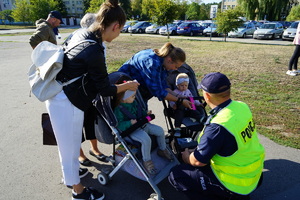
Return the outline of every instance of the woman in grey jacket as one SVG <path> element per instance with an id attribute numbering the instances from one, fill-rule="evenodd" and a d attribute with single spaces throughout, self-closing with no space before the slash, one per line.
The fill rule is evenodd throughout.
<path id="1" fill-rule="evenodd" d="M 64 180 L 64 184 L 73 186 L 72 199 L 104 199 L 104 194 L 91 188 L 85 188 L 80 182 L 79 173 L 79 164 L 78 160 L 81 143 L 82 132 L 84 116 L 84 111 L 88 109 L 92 105 L 92 101 L 98 92 L 103 96 L 110 96 L 128 90 L 136 90 L 139 84 L 135 82 L 128 82 L 118 85 L 111 85 L 108 79 L 102 43 L 104 41 L 109 42 L 118 37 L 126 21 L 126 16 L 123 10 L 118 4 L 118 0 L 109 0 L 102 4 L 94 22 L 89 29 L 77 31 L 68 43 L 66 48 L 72 47 L 72 45 L 84 40 L 89 40 L 78 45 L 65 54 L 63 68 L 57 77 L 58 81 L 64 82 L 80 76 L 78 80 L 64 87 L 62 91 L 54 97 L 46 101 L 46 106 L 49 113 L 55 135 L 57 141 Z"/>

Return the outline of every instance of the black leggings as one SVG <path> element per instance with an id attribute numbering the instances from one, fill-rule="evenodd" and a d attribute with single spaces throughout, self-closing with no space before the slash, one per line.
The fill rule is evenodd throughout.
<path id="1" fill-rule="evenodd" d="M 290 70 L 295 69 L 293 70 L 297 70 L 298 59 L 300 55 L 300 45 L 296 45 L 294 52 L 289 62 L 289 66 L 288 69 Z"/>

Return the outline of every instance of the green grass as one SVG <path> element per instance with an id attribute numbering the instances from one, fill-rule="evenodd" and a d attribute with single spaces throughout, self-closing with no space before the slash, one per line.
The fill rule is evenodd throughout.
<path id="1" fill-rule="evenodd" d="M 300 76 L 292 77 L 285 74 L 289 60 L 294 50 L 294 46 L 268 45 L 250 44 L 227 42 L 202 41 L 194 40 L 178 39 L 163 37 L 157 37 L 141 36 L 126 34 L 122 34 L 112 42 L 107 44 L 107 64 L 109 72 L 115 71 L 127 60 L 135 53 L 146 48 L 160 48 L 165 42 L 170 42 L 175 46 L 180 47 L 187 53 L 187 62 L 194 70 L 197 78 L 199 82 L 206 73 L 219 71 L 225 74 L 230 78 L 232 85 L 232 99 L 243 101 L 249 105 L 253 113 L 259 133 L 280 144 L 300 149 L 300 94 L 299 90 L 300 84 Z M 70 29 L 62 31 L 66 32 L 71 32 L 75 30 Z"/>
<path id="2" fill-rule="evenodd" d="M 167 37 L 145 37 L 121 34 L 122 35 L 111 43 L 107 45 L 107 65 L 110 72 L 115 71 L 128 59 L 135 53 L 143 49 L 150 48 L 159 48 L 166 42 L 170 41 L 176 46 L 181 47 L 187 54 L 187 62 L 194 70 L 199 81 L 201 80 L 204 74 L 219 71 L 226 74 L 230 79 L 232 83 L 232 99 L 246 102 L 250 107 L 253 113 L 259 133 L 266 136 L 276 142 L 280 144 L 300 149 L 300 94 L 299 90 L 300 76 L 292 77 L 285 74 L 289 60 L 294 50 L 294 46 L 284 46 L 249 44 L 225 42 L 201 41 L 194 40 L 174 39 L 171 37 L 168 41 Z"/>

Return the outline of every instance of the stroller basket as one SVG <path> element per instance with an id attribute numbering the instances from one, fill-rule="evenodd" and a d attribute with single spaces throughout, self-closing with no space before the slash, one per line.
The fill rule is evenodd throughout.
<path id="1" fill-rule="evenodd" d="M 163 158 L 159 157 L 154 159 L 153 155 L 156 155 L 156 148 L 151 154 L 152 158 L 156 166 L 159 169 L 161 169 L 158 174 L 154 175 L 150 175 L 141 163 L 141 162 L 135 155 L 135 153 L 126 139 L 125 134 L 116 127 L 118 123 L 116 118 L 112 109 L 111 103 L 112 99 L 111 97 L 103 97 L 97 94 L 97 97 L 94 101 L 94 105 L 99 113 L 97 117 L 98 124 L 95 125 L 95 131 L 96 137 L 100 143 L 101 142 L 108 144 L 113 144 L 113 155 L 110 161 L 112 164 L 112 170 L 108 172 L 100 171 L 98 175 L 98 180 L 100 184 L 105 185 L 111 180 L 114 174 L 120 169 L 122 169 L 127 172 L 136 177 L 148 182 L 153 189 L 155 193 L 150 195 L 149 199 L 158 200 L 162 199 L 160 190 L 157 186 L 157 184 L 167 177 L 171 168 L 178 164 L 179 164 L 178 160 L 174 157 L 173 161 L 167 161 Z M 119 72 L 114 72 L 109 75 L 110 82 L 113 84 L 119 83 L 125 81 L 132 80 L 129 76 L 123 73 Z M 120 144 L 125 149 L 123 156 L 116 155 L 116 144 Z M 145 104 L 137 90 L 136 97 L 137 103 L 141 103 L 142 107 L 146 108 Z M 158 164 L 156 165 L 155 159 L 159 160 Z M 167 146 L 167 148 L 171 153 L 171 151 Z M 133 170 L 130 168 L 136 168 Z"/>

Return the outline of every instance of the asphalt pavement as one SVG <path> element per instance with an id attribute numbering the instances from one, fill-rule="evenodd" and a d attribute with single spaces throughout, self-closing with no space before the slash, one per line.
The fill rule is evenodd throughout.
<path id="1" fill-rule="evenodd" d="M 0 31 L 0 65 L 1 69 L 0 78 L 0 107 L 1 115 L 0 126 L 2 130 L 0 144 L 0 161 L 1 159 L 0 172 L 1 181 L 0 188 L 0 200 L 18 200 L 16 199 L 33 200 L 62 200 L 71 198 L 71 190 L 61 184 L 61 173 L 57 149 L 55 146 L 42 146 L 41 113 L 46 112 L 45 105 L 37 100 L 34 96 L 30 97 L 30 90 L 27 78 L 27 72 L 31 63 L 30 55 L 32 50 L 28 42 L 29 35 L 13 36 L 1 36 L 1 29 Z M 265 137 L 260 135 L 260 139 L 266 150 L 266 155 L 264 171 L 264 180 L 262 186 L 255 191 L 251 196 L 253 200 L 295 200 L 299 199 L 300 193 L 300 150 L 279 145 Z M 113 177 L 107 186 L 101 186 L 97 180 L 97 175 L 100 169 L 109 168 L 110 164 L 98 161 L 88 154 L 89 145 L 86 141 L 83 145 L 84 151 L 89 159 L 93 161 L 93 166 L 88 168 L 90 173 L 82 179 L 83 184 L 94 187 L 104 192 L 107 200 L 146 200 L 153 191 L 149 184 L 134 177 L 122 171 L 118 171 Z M 166 179 L 157 185 L 160 189 L 165 200 L 188 200 L 183 194 L 176 191 L 170 186 Z M 162 111 L 162 103 L 153 98 L 149 103 L 151 109 L 156 115 L 156 119 L 152 122 L 159 125 L 166 130 L 167 126 Z M 106 154 L 112 154 L 112 145 L 99 144 L 99 148 Z"/>

